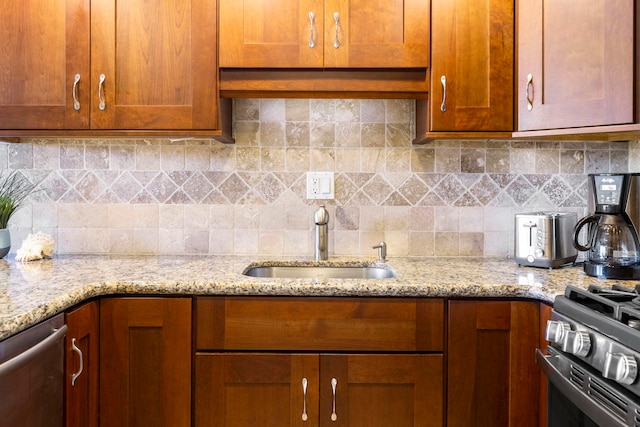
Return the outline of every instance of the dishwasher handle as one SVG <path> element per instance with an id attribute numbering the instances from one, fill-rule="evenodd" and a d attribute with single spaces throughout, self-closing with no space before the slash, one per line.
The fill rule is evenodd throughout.
<path id="1" fill-rule="evenodd" d="M 47 337 L 30 348 L 1 364 L 0 365 L 0 377 L 1 377 L 12 372 L 26 363 L 40 355 L 43 352 L 52 346 L 66 335 L 67 331 L 67 325 L 63 325 L 59 328 L 54 329 L 52 334 Z"/>

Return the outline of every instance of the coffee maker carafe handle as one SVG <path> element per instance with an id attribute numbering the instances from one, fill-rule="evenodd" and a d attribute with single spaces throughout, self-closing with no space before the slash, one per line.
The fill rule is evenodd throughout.
<path id="1" fill-rule="evenodd" d="M 593 236 L 592 236 L 594 228 L 592 225 L 588 230 L 587 242 L 583 245 L 578 241 L 579 235 L 583 227 L 588 224 L 597 224 L 600 219 L 600 215 L 590 215 L 579 220 L 576 224 L 574 228 L 574 237 L 573 244 L 576 249 L 580 251 L 589 251 L 592 245 Z"/>

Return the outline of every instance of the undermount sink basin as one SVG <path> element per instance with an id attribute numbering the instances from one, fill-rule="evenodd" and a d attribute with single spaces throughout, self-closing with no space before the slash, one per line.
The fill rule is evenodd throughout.
<path id="1" fill-rule="evenodd" d="M 389 267 L 377 266 L 329 266 L 307 265 L 257 265 L 247 267 L 242 274 L 247 276 L 265 278 L 323 278 L 346 279 L 387 279 L 397 277 L 395 271 Z"/>

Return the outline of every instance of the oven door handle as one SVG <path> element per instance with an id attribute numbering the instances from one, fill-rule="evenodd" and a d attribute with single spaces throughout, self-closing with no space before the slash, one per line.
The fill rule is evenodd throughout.
<path id="1" fill-rule="evenodd" d="M 618 418 L 608 412 L 574 385 L 560 372 L 556 366 L 558 362 L 558 356 L 550 355 L 545 355 L 538 349 L 536 349 L 536 358 L 537 362 L 546 375 L 549 381 L 582 412 L 598 425 L 605 425 L 609 427 L 626 427 L 627 425 Z"/>
<path id="2" fill-rule="evenodd" d="M 30 348 L 10 359 L 0 364 L 0 377 L 12 372 L 32 359 L 41 355 L 43 351 L 45 351 L 65 336 L 67 332 L 67 325 L 62 325 L 61 327 L 53 330 L 51 334 Z"/>

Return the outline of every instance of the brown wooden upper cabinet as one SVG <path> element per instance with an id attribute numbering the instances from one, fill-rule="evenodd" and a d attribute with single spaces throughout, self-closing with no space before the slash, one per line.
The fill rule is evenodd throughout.
<path id="1" fill-rule="evenodd" d="M 441 132 L 472 131 L 476 132 L 499 131 L 512 132 L 514 125 L 514 90 L 513 86 L 514 72 L 514 0 L 432 0 L 431 50 L 430 132 Z"/>
<path id="2" fill-rule="evenodd" d="M 429 64 L 429 2 L 423 0 L 220 0 L 220 68 L 426 68 Z"/>
<path id="3" fill-rule="evenodd" d="M 217 45 L 217 2 L 208 0 L 175 0 L 157 1 L 131 0 L 119 2 L 112 0 L 54 0 L 46 2 L 27 0 L 4 4 L 0 15 L 6 23 L 0 30 L 3 48 L 0 52 L 0 129 L 44 130 L 212 130 L 218 128 Z"/>
<path id="4" fill-rule="evenodd" d="M 572 128 L 628 124 L 634 122 L 634 23 L 635 13 L 633 0 L 580 0 L 576 1 L 522 0 L 517 2 L 518 26 L 518 131 Z"/>

